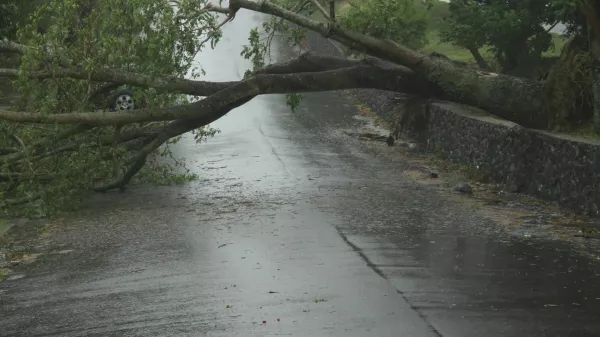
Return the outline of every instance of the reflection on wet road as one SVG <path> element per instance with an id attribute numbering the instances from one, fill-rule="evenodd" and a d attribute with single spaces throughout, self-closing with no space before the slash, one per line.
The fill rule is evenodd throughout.
<path id="1" fill-rule="evenodd" d="M 282 96 L 259 97 L 214 124 L 223 132 L 208 142 L 196 146 L 191 138 L 176 149 L 201 176 L 201 181 L 183 186 L 139 189 L 97 197 L 92 208 L 58 223 L 49 237 L 48 251 L 66 254 L 49 254 L 20 270 L 26 277 L 0 283 L 0 336 L 363 336 L 599 336 L 600 298 L 598 263 L 570 252 L 570 248 L 550 241 L 521 239 L 500 233 L 494 223 L 475 214 L 472 209 L 402 175 L 403 162 L 389 163 L 365 145 L 342 135 L 338 128 L 357 124 L 338 94 L 310 94 L 296 113 L 289 111 Z M 218 49 L 201 57 L 209 80 L 237 80 L 249 65 L 238 58 L 239 46 L 245 42 L 247 28 L 258 19 L 239 14 Z"/>

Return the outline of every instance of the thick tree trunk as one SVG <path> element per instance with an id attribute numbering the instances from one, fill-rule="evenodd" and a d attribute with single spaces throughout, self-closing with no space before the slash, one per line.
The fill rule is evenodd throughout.
<path id="1" fill-rule="evenodd" d="M 587 37 L 576 35 L 565 43 L 560 56 L 550 70 L 544 81 L 544 97 L 549 121 L 548 128 L 562 131 L 581 126 L 593 118 L 592 107 L 590 96 L 590 75 L 588 71 L 590 63 L 589 56 L 589 45 Z"/>
<path id="2" fill-rule="evenodd" d="M 598 2 L 586 1 L 581 0 L 580 5 L 580 9 L 585 16 L 588 30 L 589 46 L 591 57 L 591 71 L 592 89 L 593 117 L 594 128 L 597 133 L 600 133 L 600 20 L 599 16 L 600 10 L 600 5 Z"/>
<path id="3" fill-rule="evenodd" d="M 547 124 L 547 119 L 543 112 L 542 83 L 536 81 L 496 74 L 488 74 L 480 72 L 466 70 L 451 63 L 433 59 L 389 40 L 383 40 L 345 29 L 334 23 L 325 24 L 315 21 L 276 5 L 267 1 L 256 2 L 251 0 L 230 0 L 230 10 L 234 11 L 241 8 L 276 16 L 305 28 L 310 29 L 345 45 L 360 49 L 368 54 L 409 68 L 422 76 L 428 81 L 440 87 L 444 92 L 445 99 L 481 108 L 502 118 L 507 119 L 527 127 L 538 128 L 544 128 Z"/>
<path id="4" fill-rule="evenodd" d="M 596 133 L 600 133 L 600 37 L 595 37 L 590 43 L 590 48 L 592 56 L 592 67 L 591 71 L 592 87 L 592 103 L 594 107 L 593 114 L 594 128 Z"/>

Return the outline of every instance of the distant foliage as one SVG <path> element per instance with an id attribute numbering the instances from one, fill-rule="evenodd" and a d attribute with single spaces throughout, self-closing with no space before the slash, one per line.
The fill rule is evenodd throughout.
<path id="1" fill-rule="evenodd" d="M 545 25 L 554 26 L 560 19 L 559 7 L 554 0 L 451 0 L 449 4 L 450 14 L 446 21 L 446 27 L 441 33 L 442 41 L 450 42 L 468 49 L 476 49 L 487 46 L 501 66 L 503 72 L 509 72 L 524 64 L 536 63 L 541 57 L 542 53 L 548 51 L 552 46 L 552 37 Z"/>
<path id="2" fill-rule="evenodd" d="M 343 26 L 379 38 L 388 38 L 413 49 L 418 49 L 424 46 L 427 42 L 426 37 L 428 24 L 426 8 L 414 0 L 367 0 L 365 1 L 350 1 L 351 7 L 341 22 Z"/>

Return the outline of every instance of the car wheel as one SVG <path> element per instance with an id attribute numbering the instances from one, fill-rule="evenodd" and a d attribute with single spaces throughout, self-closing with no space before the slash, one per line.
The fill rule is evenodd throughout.
<path id="1" fill-rule="evenodd" d="M 123 90 L 116 93 L 111 100 L 109 108 L 112 111 L 130 111 L 136 109 L 136 103 L 134 99 L 134 95 L 132 91 L 127 90 Z"/>

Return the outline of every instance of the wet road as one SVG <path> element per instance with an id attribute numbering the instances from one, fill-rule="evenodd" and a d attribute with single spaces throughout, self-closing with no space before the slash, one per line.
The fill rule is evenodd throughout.
<path id="1" fill-rule="evenodd" d="M 573 253 L 570 246 L 547 240 L 515 237 L 503 232 L 498 224 L 479 215 L 472 207 L 402 174 L 410 165 L 381 144 L 364 144 L 343 135 L 339 130 L 360 124 L 339 94 L 309 94 L 297 113 L 290 112 L 281 96 L 259 97 L 214 124 L 223 132 L 205 144 L 196 145 L 188 138 L 176 149 L 202 177 L 200 181 L 182 186 L 143 188 L 96 197 L 91 208 L 56 222 L 35 249 L 48 252 L 16 270 L 23 278 L 0 282 L 0 336 L 455 336 L 600 336 L 600 286 L 597 261 Z M 241 32 L 259 19 L 240 12 L 216 51 L 204 54 L 200 60 L 213 80 L 240 79 L 249 64 L 236 57 L 247 36 Z"/>

